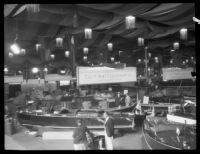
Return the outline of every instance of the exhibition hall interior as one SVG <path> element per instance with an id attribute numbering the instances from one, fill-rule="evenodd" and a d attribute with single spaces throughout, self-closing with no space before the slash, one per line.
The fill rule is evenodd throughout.
<path id="1" fill-rule="evenodd" d="M 132 150 L 193 150 L 197 148 L 196 142 L 196 33 L 200 20 L 195 15 L 196 3 L 122 3 L 38 4 L 4 4 L 4 150 L 11 150 Z"/>

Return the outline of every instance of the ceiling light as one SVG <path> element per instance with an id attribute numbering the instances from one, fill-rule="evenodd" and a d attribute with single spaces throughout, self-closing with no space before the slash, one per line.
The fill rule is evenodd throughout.
<path id="1" fill-rule="evenodd" d="M 87 48 L 83 48 L 83 50 L 84 54 L 88 54 L 89 49 Z"/>
<path id="2" fill-rule="evenodd" d="M 56 46 L 61 47 L 63 43 L 63 38 L 59 37 L 57 37 L 56 40 Z"/>
<path id="3" fill-rule="evenodd" d="M 174 50 L 178 50 L 179 48 L 179 42 L 174 42 L 173 45 Z"/>
<path id="4" fill-rule="evenodd" d="M 50 55 L 50 56 L 52 60 L 55 59 L 55 55 L 53 54 Z"/>
<path id="5" fill-rule="evenodd" d="M 185 40 L 187 40 L 187 36 L 188 30 L 186 28 L 182 28 L 181 30 L 180 28 L 180 39 Z"/>
<path id="6" fill-rule="evenodd" d="M 32 73 L 38 73 L 39 71 L 40 70 L 36 67 L 35 67 L 33 68 L 32 69 Z"/>
<path id="7" fill-rule="evenodd" d="M 141 59 L 138 59 L 139 64 L 141 61 Z"/>
<path id="8" fill-rule="evenodd" d="M 26 50 L 25 49 L 21 49 L 21 54 L 25 55 L 26 54 Z"/>
<path id="9" fill-rule="evenodd" d="M 13 53 L 16 54 L 20 54 L 20 50 L 19 46 L 15 43 L 16 44 L 12 44 L 10 48 Z"/>
<path id="10" fill-rule="evenodd" d="M 8 56 L 11 58 L 13 58 L 14 54 L 13 56 L 13 53 L 9 52 Z"/>
<path id="11" fill-rule="evenodd" d="M 107 46 L 109 51 L 112 51 L 113 48 L 113 44 L 112 43 L 108 43 Z"/>
<path id="12" fill-rule="evenodd" d="M 68 52 L 70 51 L 65 51 L 65 57 L 67 57 L 68 58 L 70 53 Z"/>
<path id="13" fill-rule="evenodd" d="M 4 69 L 5 74 L 6 73 L 8 72 L 8 68 L 6 66 Z"/>
<path id="14" fill-rule="evenodd" d="M 85 35 L 85 39 L 91 39 L 92 37 L 92 29 L 90 28 L 86 28 L 84 29 Z"/>
<path id="15" fill-rule="evenodd" d="M 60 70 L 60 73 L 65 74 L 67 72 L 64 70 Z"/>
<path id="16" fill-rule="evenodd" d="M 36 44 L 36 51 L 40 51 L 39 50 L 41 46 L 41 44 Z"/>
<path id="17" fill-rule="evenodd" d="M 114 62 L 114 57 L 109 58 L 111 59 L 111 62 Z"/>
<path id="18" fill-rule="evenodd" d="M 125 21 L 126 29 L 131 29 L 135 28 L 135 17 L 133 16 L 126 16 Z"/>
<path id="19" fill-rule="evenodd" d="M 44 70 L 46 73 L 48 71 L 47 67 L 45 67 Z"/>
<path id="20" fill-rule="evenodd" d="M 85 62 L 87 60 L 87 56 L 84 56 L 83 59 Z"/>
<path id="21" fill-rule="evenodd" d="M 144 38 L 140 37 L 138 39 L 138 46 L 144 46 Z"/>

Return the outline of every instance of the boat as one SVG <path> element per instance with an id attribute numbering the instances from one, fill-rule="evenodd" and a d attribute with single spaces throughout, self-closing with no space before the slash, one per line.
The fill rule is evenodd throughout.
<path id="1" fill-rule="evenodd" d="M 143 134 L 146 142 L 150 149 L 171 149 L 175 150 L 190 149 L 196 149 L 196 118 L 193 114 L 189 114 L 185 112 L 183 113 L 179 111 L 169 113 L 165 116 L 147 116 L 145 121 L 144 119 L 143 130 Z"/>
<path id="2" fill-rule="evenodd" d="M 18 111 L 17 114 L 18 120 L 21 125 L 28 126 L 33 126 L 37 127 L 39 126 L 53 128 L 72 129 L 76 127 L 76 121 L 77 119 L 81 119 L 83 120 L 85 125 L 90 129 L 104 129 L 104 125 L 96 119 L 98 118 L 102 118 L 102 113 L 98 112 L 92 112 L 94 111 L 89 112 L 85 112 L 79 111 L 75 112 L 61 113 L 55 112 L 50 114 L 48 113 L 43 113 L 42 110 L 36 110 L 28 111 L 24 110 L 26 111 Z M 134 117 L 135 115 L 131 113 L 115 112 L 111 112 L 110 115 L 113 120 L 115 125 L 115 129 L 133 128 L 134 126 L 134 121 L 133 123 Z"/>

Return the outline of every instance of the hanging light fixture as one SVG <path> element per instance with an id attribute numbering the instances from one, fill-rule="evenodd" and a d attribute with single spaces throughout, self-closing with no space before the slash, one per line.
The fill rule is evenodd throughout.
<path id="1" fill-rule="evenodd" d="M 125 19 L 126 30 L 127 29 L 131 29 L 135 28 L 135 17 L 133 16 L 127 16 Z"/>
<path id="2" fill-rule="evenodd" d="M 138 46 L 144 46 L 144 38 L 140 37 L 138 39 Z"/>
<path id="3" fill-rule="evenodd" d="M 187 63 L 190 61 L 187 59 L 184 61 Z"/>
<path id="4" fill-rule="evenodd" d="M 123 51 L 119 51 L 119 56 L 120 56 Z"/>
<path id="5" fill-rule="evenodd" d="M 194 59 L 193 55 L 191 58 L 192 62 Z"/>
<path id="6" fill-rule="evenodd" d="M 88 54 L 89 49 L 87 48 L 83 48 L 83 50 L 84 54 Z"/>
<path id="7" fill-rule="evenodd" d="M 111 62 L 114 62 L 114 57 L 109 58 L 111 59 Z"/>
<path id="8" fill-rule="evenodd" d="M 85 35 L 85 39 L 92 39 L 92 29 L 90 28 L 86 28 L 84 29 Z"/>
<path id="9" fill-rule="evenodd" d="M 5 65 L 4 70 L 4 72 L 7 73 L 8 71 L 8 69 Z"/>
<path id="10" fill-rule="evenodd" d="M 113 50 L 113 44 L 112 43 L 108 43 L 107 46 L 108 50 L 111 51 Z"/>
<path id="11" fill-rule="evenodd" d="M 17 55 L 20 54 L 20 50 L 19 46 L 15 43 L 11 45 L 10 48 L 13 53 Z"/>
<path id="12" fill-rule="evenodd" d="M 22 71 L 20 70 L 17 72 L 20 74 L 22 74 Z"/>
<path id="13" fill-rule="evenodd" d="M 170 52 L 174 52 L 176 50 L 172 49 L 171 48 Z"/>
<path id="14" fill-rule="evenodd" d="M 44 69 L 44 72 L 48 72 L 48 68 L 46 66 Z"/>
<path id="15" fill-rule="evenodd" d="M 184 66 L 186 64 L 184 60 L 182 63 Z"/>
<path id="16" fill-rule="evenodd" d="M 180 28 L 180 39 L 184 40 L 188 40 L 187 39 L 188 30 L 186 28 L 182 28 L 181 30 Z"/>
<path id="17" fill-rule="evenodd" d="M 156 63 L 160 62 L 158 61 L 158 57 L 156 57 L 154 58 Z"/>
<path id="18" fill-rule="evenodd" d="M 150 59 L 151 57 L 151 53 L 149 51 L 148 55 Z"/>
<path id="19" fill-rule="evenodd" d="M 174 42 L 173 45 L 174 50 L 178 50 L 179 48 L 179 42 Z"/>
<path id="20" fill-rule="evenodd" d="M 36 13 L 40 11 L 40 4 L 26 4 L 26 8 L 29 14 L 30 13 Z"/>
<path id="21" fill-rule="evenodd" d="M 21 54 L 24 55 L 26 54 L 26 50 L 25 49 L 21 49 Z"/>
<path id="22" fill-rule="evenodd" d="M 151 70 L 149 66 L 148 69 L 149 73 Z"/>
<path id="23" fill-rule="evenodd" d="M 170 64 L 174 63 L 173 62 L 172 58 L 170 61 Z"/>
<path id="24" fill-rule="evenodd" d="M 8 55 L 10 58 L 13 58 L 14 54 L 13 56 L 13 53 L 9 52 Z"/>
<path id="25" fill-rule="evenodd" d="M 58 47 L 62 47 L 63 43 L 63 38 L 61 37 L 57 37 L 56 40 L 56 46 Z"/>
<path id="26" fill-rule="evenodd" d="M 37 67 L 33 67 L 32 69 L 32 73 L 34 73 L 34 74 L 39 72 L 39 69 Z"/>
<path id="27" fill-rule="evenodd" d="M 87 56 L 84 56 L 83 59 L 85 62 L 87 60 Z"/>
<path id="28" fill-rule="evenodd" d="M 69 51 L 65 51 L 65 57 L 68 58 L 70 53 Z"/>
<path id="29" fill-rule="evenodd" d="M 41 46 L 41 44 L 37 43 L 36 46 L 36 51 L 38 52 Z"/>
<path id="30" fill-rule="evenodd" d="M 53 54 L 50 55 L 50 56 L 52 60 L 55 59 L 55 55 Z"/>
<path id="31" fill-rule="evenodd" d="M 138 59 L 138 63 L 141 63 L 141 59 Z"/>

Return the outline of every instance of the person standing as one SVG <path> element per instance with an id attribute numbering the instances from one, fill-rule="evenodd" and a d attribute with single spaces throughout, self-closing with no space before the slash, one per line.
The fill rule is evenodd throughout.
<path id="1" fill-rule="evenodd" d="M 129 92 L 125 93 L 125 105 L 126 107 L 130 106 L 131 102 L 131 98 L 128 94 L 128 93 Z"/>
<path id="2" fill-rule="evenodd" d="M 109 150 L 113 150 L 113 145 L 114 129 L 114 125 L 113 121 L 106 111 L 105 113 L 104 111 L 103 116 L 104 120 L 99 118 L 97 120 L 103 123 L 105 127 L 104 130 L 105 128 L 105 137 L 106 149 Z"/>
<path id="3" fill-rule="evenodd" d="M 88 133 L 89 135 L 89 131 L 87 127 L 83 125 L 83 121 L 79 119 L 75 122 L 77 123 L 77 127 L 74 130 L 73 134 L 73 138 L 74 150 L 87 150 L 87 138 L 86 134 Z"/>

